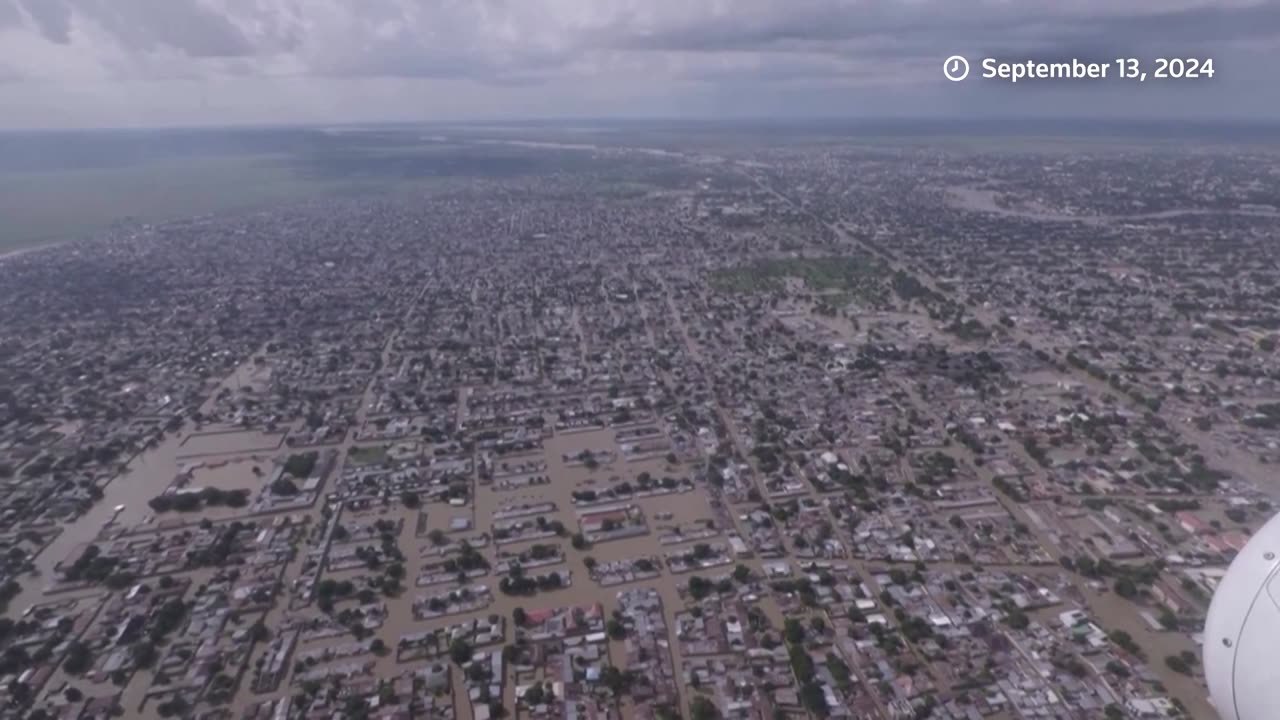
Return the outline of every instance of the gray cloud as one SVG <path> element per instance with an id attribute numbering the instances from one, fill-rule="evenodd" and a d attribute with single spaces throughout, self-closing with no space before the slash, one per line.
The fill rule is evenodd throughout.
<path id="1" fill-rule="evenodd" d="M 19 25 L 22 21 L 22 16 L 17 6 L 10 0 L 0 0 L 0 29 Z"/>
<path id="2" fill-rule="evenodd" d="M 886 0 L 851 2 L 836 0 L 795 0 L 787 3 L 745 0 L 727 11 L 665 26 L 639 27 L 622 21 L 608 28 L 599 41 L 637 50 L 716 53 L 728 51 L 787 52 L 821 50 L 845 56 L 933 57 L 944 47 L 983 47 L 998 52 L 1034 52 L 1046 46 L 1146 47 L 1161 46 L 1183 49 L 1280 35 L 1280 3 L 1233 6 L 1212 5 L 1172 8 L 1162 3 L 1064 3 L 1030 0 L 1011 5 L 936 1 L 908 4 Z"/>
<path id="3" fill-rule="evenodd" d="M 1080 18 L 1073 21 L 1077 35 L 1106 34 L 1118 42 L 1127 40 L 1144 46 L 1161 45 L 1175 50 L 1192 45 L 1201 47 L 1261 38 L 1276 37 L 1280 32 L 1280 5 L 1272 1 L 1254 5 L 1231 7 L 1211 5 L 1179 9 L 1159 10 L 1148 13 L 1125 13 L 1107 18 Z"/>
<path id="4" fill-rule="evenodd" d="M 164 45 L 193 57 L 228 57 L 256 54 L 259 50 L 228 16 L 214 11 L 195 0 L 17 0 L 40 34 L 50 42 L 64 45 L 71 42 L 71 30 L 78 21 L 91 23 L 110 33 L 123 47 L 132 52 L 151 52 Z M 4 6 L 0 3 L 0 26 L 5 18 Z"/>
<path id="5" fill-rule="evenodd" d="M 0 65 L 53 86 L 67 78 L 59 103 L 75 99 L 74 83 L 90 79 L 98 96 L 110 95 L 110 83 L 130 83 L 130 102 L 175 103 L 213 81 L 230 94 L 295 91 L 323 109 L 352 107 L 372 83 L 409 89 L 448 85 L 448 102 L 494 115 L 522 113 L 533 98 L 550 106 L 604 114 L 653 113 L 644 97 L 703 112 L 864 112 L 939 112 L 1034 107 L 1077 114 L 1183 106 L 1187 112 L 1204 112 L 1204 89 L 1159 90 L 1161 104 L 1144 106 L 1158 91 L 1144 91 L 1142 100 L 1101 92 L 1093 108 L 1083 101 L 1090 90 L 954 87 L 939 79 L 940 58 L 953 53 L 1013 60 L 1098 59 L 1175 53 L 1232 59 L 1211 94 L 1219 104 L 1236 97 L 1251 112 L 1280 116 L 1280 101 L 1244 90 L 1280 58 L 1280 3 L 1239 0 L 690 0 L 0 0 Z M 0 93 L 1 104 L 23 85 L 11 80 Z M 19 40 L 23 49 L 6 54 L 5 38 Z M 397 93 L 378 94 L 391 114 Z M 168 95 L 145 90 L 173 81 Z"/>
<path id="6" fill-rule="evenodd" d="M 548 72 L 561 68 L 574 59 L 575 54 L 535 49 L 524 49 L 506 55 L 488 52 L 479 48 L 434 47 L 416 38 L 406 36 L 371 48 L 356 48 L 346 52 L 341 51 L 316 58 L 309 69 L 316 74 L 335 77 L 391 77 L 439 79 L 460 78 L 499 84 L 530 82 Z"/>
<path id="7" fill-rule="evenodd" d="M 67 0 L 18 0 L 20 6 L 36 25 L 40 33 L 49 41 L 60 44 L 66 44 L 70 42 L 70 34 L 72 19 L 72 9 Z"/>
<path id="8" fill-rule="evenodd" d="M 213 12 L 193 0 L 75 0 L 78 10 L 116 36 L 123 45 L 138 51 L 149 52 L 164 44 L 193 57 L 230 57 L 254 54 L 257 50 L 244 34 L 225 16 Z"/>

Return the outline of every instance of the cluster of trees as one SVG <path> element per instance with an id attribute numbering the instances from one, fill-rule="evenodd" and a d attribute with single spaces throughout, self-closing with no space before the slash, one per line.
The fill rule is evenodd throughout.
<path id="1" fill-rule="evenodd" d="M 1023 439 L 1022 444 L 1024 449 L 1029 456 L 1042 467 L 1047 468 L 1050 466 L 1050 460 L 1047 451 L 1039 445 L 1037 439 L 1029 436 Z"/>
<path id="2" fill-rule="evenodd" d="M 781 580 L 771 583 L 770 586 L 775 592 L 784 593 L 798 593 L 802 602 L 809 607 L 813 607 L 817 606 L 817 592 L 813 587 L 811 582 L 808 578 L 803 577 L 793 580 Z"/>
<path id="3" fill-rule="evenodd" d="M 691 596 L 696 600 L 700 600 L 708 596 L 713 592 L 720 594 L 726 594 L 732 592 L 734 587 L 732 580 L 725 578 L 715 582 L 697 575 L 694 575 L 689 578 L 688 585 L 688 590 Z"/>
<path id="4" fill-rule="evenodd" d="M 316 596 L 322 605 L 327 603 L 331 606 L 333 600 L 349 597 L 355 593 L 355 586 L 351 581 L 347 580 L 338 581 L 330 578 L 326 578 L 316 585 Z"/>
<path id="5" fill-rule="evenodd" d="M 76 560 L 63 573 L 65 579 L 71 582 L 82 581 L 96 583 L 105 583 L 115 576 L 118 580 L 110 582 L 112 586 L 119 586 L 128 585 L 127 581 L 123 581 L 123 574 L 116 572 L 119 561 L 117 557 L 103 555 L 98 545 L 89 545 Z"/>
<path id="6" fill-rule="evenodd" d="M 535 524 L 539 531 L 549 531 L 558 536 L 564 536 L 567 532 L 565 527 L 561 521 L 557 520 L 548 521 L 545 517 L 539 516 L 535 519 Z"/>
<path id="7" fill-rule="evenodd" d="M 1117 565 L 1104 558 L 1096 561 L 1091 556 L 1081 555 L 1073 560 L 1064 556 L 1060 561 L 1064 568 L 1075 571 L 1089 578 L 1115 577 L 1112 590 L 1125 599 L 1133 599 L 1141 593 L 1144 586 L 1150 586 L 1158 578 L 1161 568 L 1160 561 L 1136 566 L 1126 565 Z"/>
<path id="8" fill-rule="evenodd" d="M 464 541 L 456 558 L 451 558 L 445 561 L 443 567 L 448 572 L 467 572 L 489 568 L 489 563 L 485 557 L 468 543 Z"/>
<path id="9" fill-rule="evenodd" d="M 576 459 L 583 464 L 589 470 L 594 470 L 600 468 L 600 462 L 589 449 L 585 449 L 577 455 Z"/>
<path id="10" fill-rule="evenodd" d="M 787 643 L 788 654 L 793 672 L 800 685 L 800 693 L 801 701 L 805 708 L 818 717 L 826 716 L 828 708 L 821 683 L 817 680 L 815 666 L 804 644 L 807 634 L 803 624 L 795 618 L 790 618 L 785 621 L 783 636 Z M 815 618 L 815 629 L 820 632 L 824 629 L 820 619 Z"/>
<path id="11" fill-rule="evenodd" d="M 1109 636 L 1110 640 L 1123 650 L 1128 653 L 1137 657 L 1142 657 L 1143 653 L 1142 649 L 1133 639 L 1131 635 L 1125 631 L 1121 630 L 1116 630 L 1111 632 Z"/>
<path id="12" fill-rule="evenodd" d="M 291 454 L 286 460 L 284 464 L 284 471 L 288 474 L 296 478 L 308 478 L 314 469 L 319 455 L 315 452 Z"/>
<path id="13" fill-rule="evenodd" d="M 530 707 L 553 702 L 555 698 L 553 689 L 550 683 L 545 684 L 535 682 L 532 686 L 527 689 L 521 699 L 524 703 Z"/>
<path id="14" fill-rule="evenodd" d="M 239 489 L 228 491 L 213 487 L 205 487 L 198 492 L 165 494 L 154 497 L 148 503 L 149 507 L 157 513 L 161 513 L 173 510 L 180 512 L 194 512 L 206 507 L 224 506 L 234 508 L 242 508 L 248 505 L 249 490 Z"/>
<path id="15" fill-rule="evenodd" d="M 1178 655 L 1170 655 L 1165 658 L 1166 666 L 1172 670 L 1181 674 L 1188 675 L 1192 674 L 1198 661 L 1195 652 L 1188 650 L 1184 650 Z"/>
<path id="16" fill-rule="evenodd" d="M 511 570 L 508 575 L 499 582 L 499 589 L 506 595 L 533 595 L 540 591 L 552 591 L 564 587 L 564 579 L 558 571 L 551 572 L 533 577 L 529 577 L 524 574 L 523 569 L 516 565 Z"/>
<path id="17" fill-rule="evenodd" d="M 162 718 L 175 717 L 184 717 L 190 708 L 189 702 L 180 696 L 175 696 L 161 703 L 157 707 L 157 712 Z"/>
<path id="18" fill-rule="evenodd" d="M 93 657 L 87 646 L 79 640 L 72 640 L 68 645 L 62 668 L 70 675 L 82 675 L 92 667 Z"/>
<path id="19" fill-rule="evenodd" d="M 0 615 L 7 611 L 9 603 L 20 593 L 22 589 L 20 584 L 15 580 L 11 578 L 0 584 Z"/>
<path id="20" fill-rule="evenodd" d="M 470 643 L 463 639 L 456 639 L 451 643 L 449 652 L 451 660 L 457 665 L 461 666 L 471 661 L 474 651 Z"/>
<path id="21" fill-rule="evenodd" d="M 719 720 L 720 716 L 720 712 L 716 705 L 703 695 L 696 695 L 690 703 L 691 720 Z"/>
<path id="22" fill-rule="evenodd" d="M 528 551 L 529 558 L 533 560 L 541 560 L 550 559 L 557 556 L 558 552 L 557 547 L 553 545 L 537 544 L 533 544 Z"/>
<path id="23" fill-rule="evenodd" d="M 630 691 L 631 687 L 643 679 L 633 670 L 622 671 L 611 665 L 603 667 L 599 681 L 616 696 L 620 696 Z"/>
<path id="24" fill-rule="evenodd" d="M 149 627 L 148 636 L 151 641 L 158 644 L 179 627 L 188 610 L 187 604 L 178 596 L 165 601 L 151 614 L 148 623 Z"/>

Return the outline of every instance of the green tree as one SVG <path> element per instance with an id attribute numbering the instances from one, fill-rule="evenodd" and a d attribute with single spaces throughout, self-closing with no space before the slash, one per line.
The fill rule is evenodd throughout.
<path id="1" fill-rule="evenodd" d="M 785 621 L 784 628 L 784 636 L 787 643 L 792 644 L 802 643 L 805 638 L 805 631 L 803 625 L 798 619 L 793 618 L 789 618 Z"/>
<path id="2" fill-rule="evenodd" d="M 132 656 L 134 664 L 138 667 L 143 668 L 148 668 L 152 666 L 158 658 L 158 651 L 155 644 L 148 640 L 144 640 L 137 643 L 132 646 Z"/>
<path id="3" fill-rule="evenodd" d="M 690 595 L 696 600 L 700 600 L 708 596 L 714 587 L 712 582 L 699 576 L 695 575 L 689 578 L 688 587 Z"/>
<path id="4" fill-rule="evenodd" d="M 690 711 L 692 720 L 717 720 L 720 716 L 719 710 L 714 703 L 702 695 L 696 695 L 690 703 Z"/>
<path id="5" fill-rule="evenodd" d="M 462 639 L 455 639 L 450 647 L 450 656 L 454 663 L 459 665 L 463 665 L 471 660 L 473 656 L 473 648 L 468 642 Z"/>
<path id="6" fill-rule="evenodd" d="M 63 668 L 69 675 L 82 675 L 92 667 L 93 658 L 87 646 L 78 640 L 73 640 L 69 644 L 63 664 Z"/>
<path id="7" fill-rule="evenodd" d="M 1114 591 L 1123 598 L 1132 598 L 1137 595 L 1138 589 L 1133 580 L 1127 577 L 1121 577 L 1114 583 Z"/>
<path id="8" fill-rule="evenodd" d="M 818 717 L 823 717 L 827 715 L 828 711 L 825 695 L 821 684 L 812 680 L 802 685 L 800 693 L 802 702 L 806 709 Z"/>

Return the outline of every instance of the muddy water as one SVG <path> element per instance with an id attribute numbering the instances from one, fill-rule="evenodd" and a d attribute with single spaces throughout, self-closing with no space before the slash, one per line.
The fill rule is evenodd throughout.
<path id="1" fill-rule="evenodd" d="M 1094 591 L 1074 576 L 1069 576 L 1080 591 L 1092 616 L 1106 630 L 1123 630 L 1129 633 L 1144 650 L 1151 669 L 1167 687 L 1171 696 L 1179 698 L 1186 704 L 1192 718 L 1216 718 L 1207 700 L 1207 691 L 1201 679 L 1181 675 L 1168 670 L 1163 659 L 1188 649 L 1199 654 L 1199 648 L 1189 636 L 1183 633 L 1153 631 L 1141 617 L 1138 607 L 1113 593 Z M 1045 385 L 1062 381 L 1076 381 L 1092 387 L 1096 384 L 1089 376 L 1076 377 L 1057 373 L 1042 372 L 1022 379 L 1026 387 L 1034 384 Z M 1025 513 L 1023 508 L 1006 497 L 1002 504 L 1015 519 L 1031 527 L 1036 527 Z M 1046 535 L 1037 530 L 1041 545 L 1055 555 L 1062 554 Z M 931 414 L 934 409 L 922 400 L 913 390 L 911 396 L 918 409 Z M 829 328 L 837 329 L 848 328 L 849 338 L 853 338 L 852 330 L 843 319 L 830 320 Z M 984 483 L 992 483 L 992 477 L 988 468 L 978 468 L 977 473 Z M 972 456 L 963 449 L 955 448 L 952 453 L 972 464 Z"/>
<path id="2" fill-rule="evenodd" d="M 1191 718 L 1213 718 L 1217 716 L 1208 701 L 1207 688 L 1202 680 L 1172 672 L 1166 668 L 1164 660 L 1168 655 L 1176 655 L 1188 649 L 1200 657 L 1200 648 L 1187 634 L 1162 631 L 1153 631 L 1138 613 L 1138 608 L 1128 601 L 1111 592 L 1098 593 L 1086 588 L 1084 594 L 1088 607 L 1107 631 L 1123 630 L 1129 633 L 1145 653 L 1148 664 L 1166 686 L 1171 696 L 1181 698 L 1186 705 Z"/>
<path id="3" fill-rule="evenodd" d="M 39 577 L 26 576 L 19 579 L 24 591 L 10 604 L 11 614 L 20 613 L 26 608 L 41 601 L 43 590 L 54 578 L 53 568 L 79 545 L 93 541 L 108 522 L 114 520 L 117 525 L 127 527 L 140 523 L 151 512 L 146 501 L 165 490 L 178 468 L 176 457 L 181 440 L 180 436 L 172 435 L 165 438 L 160 445 L 139 455 L 129 462 L 126 470 L 103 488 L 104 498 L 95 504 L 88 512 L 72 522 L 64 525 L 58 537 L 35 558 L 35 565 L 40 573 Z M 117 515 L 115 508 L 122 505 L 123 509 Z M 93 591 L 82 591 L 71 595 L 86 594 Z"/>
<path id="4" fill-rule="evenodd" d="M 263 485 L 264 478 L 272 468 L 270 457 L 242 459 L 231 461 L 210 461 L 192 470 L 191 487 L 212 487 L 227 491 L 238 490 L 256 491 Z M 262 476 L 254 473 L 254 467 L 259 469 Z"/>
<path id="5" fill-rule="evenodd" d="M 604 588 L 591 581 L 584 559 L 589 556 L 601 562 L 661 555 L 700 542 L 723 542 L 723 536 L 664 546 L 657 541 L 664 528 L 690 525 L 713 517 L 704 492 L 697 491 L 630 500 L 644 512 L 649 532 L 643 536 L 601 543 L 585 551 L 572 550 L 569 537 L 516 542 L 502 548 L 515 553 L 535 543 L 559 543 L 566 554 L 566 563 L 544 569 L 570 569 L 573 575 L 572 587 L 530 597 L 508 597 L 499 592 L 496 574 L 469 581 L 488 585 L 495 599 L 487 608 L 424 621 L 414 620 L 411 604 L 419 594 L 448 590 L 449 584 L 420 590 L 413 585 L 427 540 L 416 535 L 416 514 L 395 503 L 343 521 L 368 523 L 381 517 L 404 520 L 398 542 L 406 557 L 405 592 L 386 600 L 388 617 L 377 635 L 392 648 L 402 635 L 498 613 L 508 619 L 516 606 L 528 609 L 599 603 L 609 612 L 617 607 L 617 592 L 633 586 L 655 587 L 663 599 L 676 677 L 681 667 L 672 618 L 683 605 L 675 586 L 679 578 L 663 569 L 659 578 Z M 548 439 L 545 450 L 551 484 L 507 492 L 477 486 L 474 501 L 465 509 L 433 504 L 426 507 L 427 528 L 448 531 L 451 518 L 469 515 L 474 528 L 452 536 L 458 538 L 490 530 L 492 513 L 512 502 L 554 502 L 558 508 L 544 517 L 561 521 L 570 535 L 578 530 L 577 515 L 570 496 L 575 489 L 600 488 L 623 479 L 634 482 L 639 472 L 680 477 L 688 475 L 684 468 L 668 467 L 662 458 L 631 462 L 620 459 L 594 470 L 565 464 L 562 459 L 586 449 L 619 451 L 612 430 L 562 434 Z M 104 489 L 105 497 L 89 513 L 70 525 L 36 561 L 45 577 L 30 580 L 13 606 L 17 612 L 39 600 L 40 588 L 52 579 L 52 567 L 80 544 L 93 541 L 119 505 L 125 506 L 115 519 L 122 526 L 138 525 L 151 514 L 145 502 L 165 489 L 185 460 L 185 436 L 173 436 L 130 462 L 126 471 Z M 256 486 L 259 481 L 252 473 L 254 463 L 267 469 L 269 453 L 259 457 L 235 456 L 202 460 L 215 466 L 198 469 L 192 482 L 225 488 Z M 275 692 L 256 696 L 250 689 L 253 663 L 266 651 L 260 644 L 254 651 L 232 709 L 237 715 L 252 703 L 293 694 L 297 689 L 288 678 Z M 375 673 L 388 678 L 438 661 L 397 664 L 393 653 L 376 660 Z M 151 680 L 147 673 L 138 673 L 125 690 L 125 705 L 132 714 Z M 462 720 L 471 719 L 461 672 L 453 670 L 455 714 Z M 264 618 L 269 628 L 279 628 L 296 611 L 289 611 L 286 596 Z M 298 556 L 285 570 L 284 587 L 300 576 L 306 549 L 300 546 Z M 345 637 L 299 644 L 298 652 L 351 641 Z M 611 663 L 625 666 L 624 645 L 611 642 Z M 512 677 L 506 678 L 504 703 L 509 709 L 515 707 Z M 770 600 L 762 608 L 780 626 L 781 615 Z M 340 579 L 362 575 L 366 570 L 325 574 Z M 496 551 L 492 544 L 482 551 L 492 562 Z M 155 716 L 154 702 L 140 716 Z M 702 574 L 731 572 L 732 565 Z M 306 512 L 317 520 L 319 505 Z M 758 571 L 759 561 L 746 562 Z M 514 635 L 508 626 L 507 640 Z"/>
<path id="6" fill-rule="evenodd" d="M 601 603 L 608 612 L 618 607 L 616 594 L 625 588 L 644 585 L 658 590 L 662 598 L 670 632 L 675 632 L 671 622 L 675 610 L 683 605 L 676 590 L 676 577 L 663 570 L 662 576 L 638 583 L 601 587 L 592 580 L 583 559 L 590 557 L 601 563 L 663 554 L 681 546 L 661 546 L 656 539 L 662 526 L 685 524 L 713 517 L 703 493 L 678 493 L 629 501 L 645 512 L 649 533 L 641 536 L 600 543 L 584 551 L 572 550 L 568 537 L 554 540 L 562 545 L 567 555 L 565 564 L 573 573 L 573 587 L 530 597 L 509 597 L 497 591 L 495 579 L 489 579 L 496 594 L 491 610 L 509 618 L 515 607 L 535 609 L 576 604 Z M 682 475 L 685 470 L 667 467 L 662 460 L 630 462 L 620 459 L 592 471 L 582 466 L 567 466 L 562 459 L 563 455 L 574 456 L 583 449 L 618 451 L 612 430 L 557 435 L 546 440 L 545 455 L 552 483 L 513 492 L 500 492 L 480 487 L 476 504 L 476 520 L 482 526 L 487 525 L 492 514 L 507 502 L 554 502 L 558 508 L 553 517 L 563 522 L 570 535 L 578 530 L 577 517 L 570 495 L 575 489 L 604 488 L 610 479 L 634 481 L 638 473 L 646 471 L 657 477 Z M 624 643 L 612 642 L 610 649 L 611 662 L 619 666 L 625 665 Z M 514 707 L 514 689 L 509 681 L 503 703 L 509 708 Z M 533 543 L 517 543 L 503 547 L 515 552 Z M 672 635 L 670 642 L 674 656 L 678 656 L 678 648 Z M 670 513 L 671 520 L 657 520 L 660 513 Z M 677 670 L 680 658 L 673 657 Z"/>
<path id="7" fill-rule="evenodd" d="M 270 451 L 280 447 L 284 439 L 284 433 L 266 433 L 258 431 L 235 430 L 226 432 L 218 431 L 206 431 L 190 435 L 182 445 L 180 453 L 184 457 L 191 457 L 216 454 Z"/>
<path id="8" fill-rule="evenodd" d="M 482 609 L 423 621 L 415 620 L 411 609 L 415 596 L 448 591 L 449 584 L 416 589 L 413 582 L 429 542 L 416 534 L 416 513 L 394 504 L 359 517 L 343 516 L 346 524 L 368 523 L 380 517 L 404 519 L 398 542 L 406 558 L 405 591 L 397 597 L 386 599 L 388 616 L 377 636 L 393 649 L 401 636 L 495 614 L 509 619 L 516 608 L 535 609 L 599 603 L 609 612 L 618 607 L 618 591 L 639 586 L 656 588 L 664 604 L 675 671 L 679 673 L 680 661 L 672 620 L 683 604 L 676 589 L 677 577 L 664 570 L 659 578 L 604 588 L 591 581 L 584 559 L 589 556 L 601 562 L 661 555 L 693 544 L 660 545 L 657 539 L 663 528 L 688 525 L 714 517 L 703 492 L 677 493 L 630 501 L 644 511 L 649 531 L 648 535 L 601 543 L 585 551 L 572 550 L 569 536 L 578 530 L 577 516 L 570 496 L 575 489 L 601 488 L 611 479 L 634 481 L 639 472 L 647 471 L 657 477 L 686 475 L 685 469 L 668 467 L 661 458 L 629 463 L 621 459 L 592 471 L 582 466 L 566 466 L 561 456 L 573 456 L 584 449 L 618 451 L 612 430 L 560 434 L 547 440 L 544 453 L 552 483 L 513 491 L 497 491 L 489 487 L 477 487 L 474 502 L 467 509 L 435 504 L 426 506 L 427 530 L 439 529 L 448 533 L 451 518 L 470 515 L 474 528 L 450 536 L 456 540 L 490 530 L 493 513 L 512 503 L 555 503 L 557 510 L 543 514 L 547 520 L 558 520 L 566 526 L 567 537 L 524 541 L 502 545 L 503 551 L 518 552 L 535 543 L 560 544 L 566 555 L 565 563 L 537 568 L 530 573 L 569 569 L 573 576 L 572 587 L 528 597 L 508 597 L 498 590 L 499 577 L 493 574 L 467 582 L 489 586 L 494 602 Z M 375 673 L 386 678 L 440 661 L 425 660 L 397 664 L 393 653 L 377 659 Z M 254 696 L 245 686 L 236 699 L 237 711 L 251 703 L 292 694 L 296 689 L 288 680 L 274 693 Z M 453 672 L 455 713 L 462 720 L 470 720 L 462 674 L 455 668 Z M 624 643 L 611 642 L 611 663 L 625 666 Z M 505 683 L 503 703 L 509 710 L 514 708 L 514 684 L 509 673 Z M 274 628 L 286 618 L 284 603 L 267 615 L 267 625 Z M 299 644 L 299 652 L 350 638 Z M 286 585 L 297 575 L 301 562 L 294 562 L 286 573 Z M 339 579 L 361 575 L 363 571 L 348 571 L 324 575 Z M 766 611 L 779 625 L 782 618 L 776 607 L 766 607 Z M 492 562 L 497 549 L 492 545 L 482 551 Z M 723 536 L 695 542 L 723 542 Z M 513 629 L 508 624 L 507 641 L 513 638 Z M 712 572 L 731 572 L 732 565 Z M 264 652 L 259 647 L 252 660 Z M 758 561 L 748 563 L 759 569 Z"/>

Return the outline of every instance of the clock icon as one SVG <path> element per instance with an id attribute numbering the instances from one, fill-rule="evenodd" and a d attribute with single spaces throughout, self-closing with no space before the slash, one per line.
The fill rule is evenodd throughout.
<path id="1" fill-rule="evenodd" d="M 947 58 L 943 63 L 944 74 L 947 79 L 954 82 L 958 82 L 966 78 L 969 72 L 969 63 L 965 57 L 958 55 L 954 55 Z"/>

